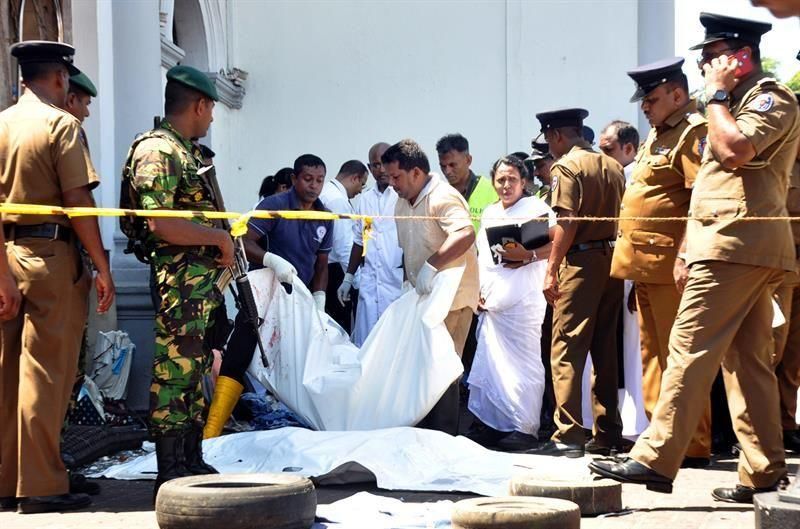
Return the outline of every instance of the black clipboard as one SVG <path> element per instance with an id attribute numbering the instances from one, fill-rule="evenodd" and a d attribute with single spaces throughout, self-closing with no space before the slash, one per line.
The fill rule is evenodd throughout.
<path id="1" fill-rule="evenodd" d="M 528 250 L 534 250 L 543 246 L 550 242 L 549 233 L 549 216 L 547 214 L 523 223 L 504 225 L 486 228 L 486 232 L 488 243 L 490 248 L 498 244 L 502 246 L 508 243 L 513 242 L 520 244 Z"/>

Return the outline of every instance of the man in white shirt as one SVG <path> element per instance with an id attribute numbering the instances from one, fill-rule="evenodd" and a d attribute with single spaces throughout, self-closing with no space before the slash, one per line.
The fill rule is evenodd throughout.
<path id="1" fill-rule="evenodd" d="M 367 251 L 366 256 L 362 257 L 365 244 L 363 240 L 363 221 L 353 221 L 353 242 L 346 275 L 338 291 L 340 303 L 345 304 L 350 299 L 354 276 L 360 265 L 361 271 L 355 322 L 351 339 L 355 345 L 361 346 L 369 333 L 388 306 L 400 296 L 403 278 L 402 259 L 402 251 L 399 246 L 397 237 L 396 224 L 393 218 L 398 197 L 395 191 L 389 184 L 389 178 L 381 161 L 381 157 L 390 145 L 386 143 L 377 143 L 370 148 L 368 155 L 370 170 L 376 182 L 375 186 L 362 194 L 356 211 L 358 214 L 382 217 L 373 219 L 371 234 L 366 244 Z"/>
<path id="2" fill-rule="evenodd" d="M 347 333 L 351 332 L 352 316 L 352 306 L 350 302 L 340 303 L 337 299 L 337 286 L 341 284 L 345 276 L 345 272 L 348 266 L 353 244 L 353 220 L 345 219 L 339 219 L 334 222 L 332 250 L 329 255 L 328 274 L 328 285 L 325 310 Z M 339 214 L 351 214 L 355 212 L 350 200 L 361 192 L 367 179 L 367 168 L 363 163 L 357 160 L 349 160 L 342 165 L 335 179 L 326 182 L 320 197 L 321 202 L 332 212 Z"/>

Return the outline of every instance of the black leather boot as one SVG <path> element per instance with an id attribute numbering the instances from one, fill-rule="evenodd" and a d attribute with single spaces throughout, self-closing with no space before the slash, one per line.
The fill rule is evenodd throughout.
<path id="1" fill-rule="evenodd" d="M 153 499 L 155 501 L 159 489 L 162 484 L 172 479 L 194 475 L 185 467 L 184 441 L 182 433 L 175 432 L 160 436 L 155 441 L 158 472 L 154 488 Z"/>
<path id="2" fill-rule="evenodd" d="M 203 460 L 202 446 L 203 436 L 203 430 L 200 428 L 194 428 L 185 433 L 183 437 L 185 460 L 185 464 L 186 468 L 191 474 L 196 475 L 216 474 L 220 473 L 214 468 Z"/>

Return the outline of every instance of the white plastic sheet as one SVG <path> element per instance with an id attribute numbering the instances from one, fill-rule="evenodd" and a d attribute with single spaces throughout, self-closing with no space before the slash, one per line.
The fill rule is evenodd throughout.
<path id="1" fill-rule="evenodd" d="M 327 505 L 323 504 L 317 506 L 317 516 L 321 521 L 312 526 L 312 529 L 443 529 L 452 527 L 451 516 L 454 503 L 448 500 L 425 503 L 407 503 L 399 499 L 380 496 L 364 492 L 360 492 L 352 496 Z"/>
<path id="2" fill-rule="evenodd" d="M 488 496 L 508 495 L 509 480 L 515 475 L 535 473 L 536 477 L 564 480 L 588 481 L 592 479 L 587 466 L 590 458 L 567 459 L 559 457 L 504 453 L 488 450 L 464 437 L 455 437 L 436 431 L 405 427 L 363 432 L 318 432 L 297 428 L 283 428 L 278 430 L 238 433 L 204 441 L 204 459 L 223 473 L 288 472 L 308 477 L 327 478 L 343 483 L 351 481 L 346 474 L 357 463 L 374 475 L 379 488 L 390 490 L 442 491 L 471 492 Z M 105 470 L 101 476 L 114 479 L 154 479 L 156 474 L 155 454 L 149 454 Z M 363 481 L 363 473 L 356 472 L 356 481 Z"/>
<path id="3" fill-rule="evenodd" d="M 276 394 L 278 398 L 314 428 L 320 430 L 361 430 L 414 425 L 426 415 L 445 391 L 463 372 L 462 366 L 444 322 L 463 274 L 462 267 L 443 271 L 436 275 L 433 293 L 420 298 L 412 288 L 390 305 L 360 348 L 351 343 L 346 332 L 324 313 L 316 309 L 312 296 L 300 280 L 295 279 L 290 295 L 267 268 L 249 274 L 260 315 L 265 319 L 260 331 L 270 367 L 264 368 L 257 349 L 248 372 Z"/>

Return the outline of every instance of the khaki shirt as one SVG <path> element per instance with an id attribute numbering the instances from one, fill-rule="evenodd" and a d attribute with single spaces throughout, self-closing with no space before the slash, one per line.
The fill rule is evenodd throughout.
<path id="1" fill-rule="evenodd" d="M 554 163 L 551 169 L 552 182 L 551 199 L 551 206 L 561 216 L 561 210 L 569 210 L 577 217 L 617 217 L 625 184 L 625 179 L 622 166 L 614 159 L 594 151 L 588 143 L 582 141 Z M 612 239 L 616 236 L 616 223 L 612 221 L 586 222 L 578 222 L 576 234 L 573 244 Z"/>
<path id="2" fill-rule="evenodd" d="M 787 208 L 789 216 L 796 217 L 800 217 L 800 165 L 800 160 L 796 160 L 791 173 L 788 193 L 787 198 Z M 800 246 L 800 218 L 798 220 L 790 222 L 795 246 Z"/>
<path id="3" fill-rule="evenodd" d="M 17 103 L 0 113 L 0 199 L 4 202 L 63 206 L 63 192 L 86 186 L 93 188 L 100 182 L 82 141 L 80 123 L 76 118 L 64 111 L 43 101 L 30 90 L 26 90 Z M 23 224 L 57 223 L 66 226 L 70 225 L 68 218 L 60 215 L 35 215 L 3 214 L 3 222 Z"/>
<path id="4" fill-rule="evenodd" d="M 399 217 L 413 216 L 418 217 L 430 217 L 423 220 L 396 219 L 398 241 L 403 253 L 406 276 L 412 285 L 416 286 L 416 279 L 425 261 L 439 249 L 450 234 L 465 228 L 473 229 L 467 203 L 458 191 L 435 175 L 432 175 L 412 206 L 406 199 L 398 199 L 395 209 L 395 215 Z M 447 269 L 465 265 L 465 271 L 451 307 L 451 311 L 467 307 L 476 310 L 479 296 L 478 266 L 474 244 L 467 252 L 441 269 Z"/>
<path id="5" fill-rule="evenodd" d="M 787 217 L 786 204 L 790 172 L 796 157 L 800 135 L 800 111 L 795 96 L 789 89 L 761 73 L 742 82 L 732 93 L 731 112 L 740 131 L 753 145 L 757 154 L 752 161 L 736 169 L 727 169 L 715 159 L 710 144 L 705 150 L 690 203 L 690 216 L 699 217 L 687 223 L 687 264 L 710 260 L 724 261 L 791 271 L 795 269 L 795 250 L 789 221 L 756 221 L 742 222 L 735 219 L 750 217 Z"/>
<path id="6" fill-rule="evenodd" d="M 659 284 L 671 284 L 673 280 L 673 267 L 686 226 L 686 221 L 669 221 L 625 220 L 636 217 L 687 217 L 692 186 L 699 169 L 707 131 L 706 119 L 696 112 L 696 103 L 692 101 L 668 117 L 661 126 L 651 128 L 648 137 L 637 155 L 631 181 L 624 194 L 621 206 L 619 228 L 611 268 L 612 277 Z"/>

